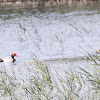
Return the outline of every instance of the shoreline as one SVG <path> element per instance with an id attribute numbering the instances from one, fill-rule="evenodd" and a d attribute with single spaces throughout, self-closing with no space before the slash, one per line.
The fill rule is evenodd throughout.
<path id="1" fill-rule="evenodd" d="M 62 2 L 62 1 L 58 3 L 59 2 L 53 1 L 43 1 L 39 2 L 41 1 L 34 2 L 36 1 L 32 2 L 30 1 L 22 2 L 16 1 L 18 2 L 0 2 L 0 9 L 15 9 L 28 8 L 44 7 L 50 7 L 55 6 L 59 5 L 57 6 L 62 5 L 67 5 L 68 7 L 79 6 L 86 6 L 91 5 L 100 4 L 100 1 L 88 1 L 86 2 L 82 1 L 78 1 L 74 0 L 76 1 L 70 1 Z"/>

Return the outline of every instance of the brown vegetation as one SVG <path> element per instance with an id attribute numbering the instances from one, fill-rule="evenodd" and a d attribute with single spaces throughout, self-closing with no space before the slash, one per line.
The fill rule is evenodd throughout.
<path id="1" fill-rule="evenodd" d="M 79 5 L 83 4 L 87 5 L 88 3 L 91 4 L 89 3 L 93 4 L 93 2 L 98 1 L 100 0 L 94 0 L 96 1 L 92 0 L 0 0 L 0 6 L 3 7 L 11 7 L 9 8 L 14 7 L 14 8 L 17 7 L 22 7 L 20 8 L 27 7 L 31 7 L 44 6 L 54 6 L 60 4 L 68 4 L 70 6 L 75 5 Z"/>

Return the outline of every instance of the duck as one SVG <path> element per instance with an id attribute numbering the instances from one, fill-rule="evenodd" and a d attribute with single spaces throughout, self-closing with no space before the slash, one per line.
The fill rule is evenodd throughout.
<path id="1" fill-rule="evenodd" d="M 17 60 L 13 57 L 16 57 L 14 56 L 19 57 L 15 54 L 17 53 L 12 53 L 11 56 L 11 58 L 2 58 L 1 57 L 0 62 L 13 62 Z"/>
<path id="2" fill-rule="evenodd" d="M 95 53 L 100 54 L 100 49 L 95 51 L 97 52 Z"/>

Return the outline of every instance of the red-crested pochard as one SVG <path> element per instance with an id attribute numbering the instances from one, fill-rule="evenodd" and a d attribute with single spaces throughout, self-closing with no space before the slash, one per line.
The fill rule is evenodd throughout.
<path id="1" fill-rule="evenodd" d="M 11 56 L 11 58 L 4 58 L 0 59 L 0 62 L 11 62 L 12 61 L 13 62 L 17 60 L 14 58 L 16 56 L 17 57 L 16 53 L 12 53 Z"/>
<path id="2" fill-rule="evenodd" d="M 95 51 L 97 52 L 96 53 L 100 54 L 100 49 Z"/>

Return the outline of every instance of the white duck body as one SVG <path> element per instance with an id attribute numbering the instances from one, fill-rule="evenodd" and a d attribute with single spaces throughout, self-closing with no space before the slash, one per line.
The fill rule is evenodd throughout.
<path id="1" fill-rule="evenodd" d="M 1 62 L 10 62 L 14 60 L 11 58 L 3 58 L 0 60 L 4 60 Z"/>
<path id="2" fill-rule="evenodd" d="M 99 54 L 100 54 L 100 50 L 96 50 L 96 53 Z"/>

